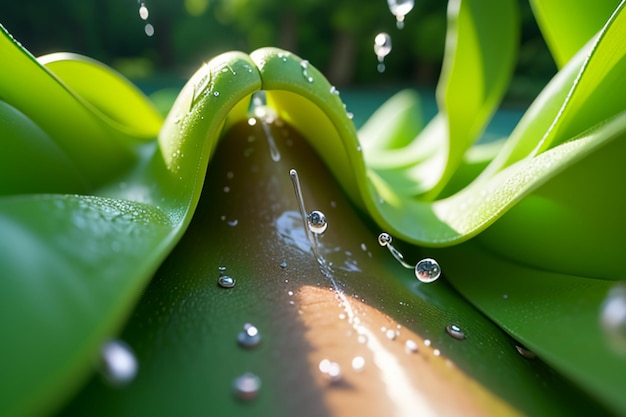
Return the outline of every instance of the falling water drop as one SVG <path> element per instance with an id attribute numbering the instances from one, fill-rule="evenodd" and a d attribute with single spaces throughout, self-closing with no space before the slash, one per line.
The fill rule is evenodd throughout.
<path id="1" fill-rule="evenodd" d="M 385 67 L 384 60 L 387 55 L 391 52 L 392 48 L 392 44 L 390 35 L 386 33 L 382 32 L 377 34 L 374 40 L 374 51 L 377 57 L 379 64 L 378 62 L 377 70 L 381 73 L 385 71 Z"/>
<path id="2" fill-rule="evenodd" d="M 260 334 L 257 328 L 253 325 L 247 322 L 244 326 L 243 331 L 240 332 L 237 337 L 237 340 L 240 346 L 247 348 L 252 348 L 256 347 L 260 344 L 261 338 Z"/>
<path id="3" fill-rule="evenodd" d="M 612 348 L 621 353 L 626 355 L 626 282 L 620 282 L 609 291 L 606 298 L 601 306 L 600 323 L 606 337 Z"/>
<path id="4" fill-rule="evenodd" d="M 139 14 L 141 19 L 145 21 L 146 20 L 148 19 L 149 15 L 149 11 L 145 4 L 146 3 L 141 3 L 139 9 Z"/>
<path id="5" fill-rule="evenodd" d="M 261 386 L 261 381 L 259 377 L 251 373 L 246 373 L 236 378 L 234 382 L 234 389 L 237 396 L 240 399 L 248 401 L 253 399 L 257 396 Z"/>
<path id="6" fill-rule="evenodd" d="M 390 11 L 396 18 L 396 25 L 398 29 L 402 29 L 404 26 L 404 19 L 407 14 L 413 9 L 414 5 L 414 0 L 388 0 L 388 4 Z"/>
<path id="7" fill-rule="evenodd" d="M 138 367 L 137 361 L 132 351 L 128 345 L 119 340 L 113 340 L 104 344 L 101 350 L 101 374 L 107 382 L 114 386 L 122 386 L 127 384 L 133 380 L 136 375 Z"/>
<path id="8" fill-rule="evenodd" d="M 148 23 L 147 23 L 144 28 L 145 34 L 149 37 L 153 36 L 154 34 L 154 28 L 152 24 Z"/>
<path id="9" fill-rule="evenodd" d="M 421 260 L 416 264 L 415 269 L 415 274 L 419 281 L 426 283 L 430 283 L 436 280 L 440 277 L 441 273 L 441 269 L 438 263 L 434 259 L 430 258 L 426 258 Z"/>
<path id="10" fill-rule="evenodd" d="M 455 324 L 451 324 L 451 325 L 446 326 L 446 331 L 449 335 L 455 339 L 459 340 L 463 340 L 465 339 L 465 335 L 461 328 Z"/>
<path id="11" fill-rule="evenodd" d="M 327 230 L 328 224 L 325 215 L 320 211 L 314 210 L 308 214 L 307 218 L 307 222 L 309 230 L 315 234 L 323 234 Z"/>

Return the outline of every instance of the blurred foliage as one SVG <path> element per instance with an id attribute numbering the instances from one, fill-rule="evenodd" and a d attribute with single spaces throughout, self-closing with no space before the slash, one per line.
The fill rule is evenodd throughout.
<path id="1" fill-rule="evenodd" d="M 10 1 L 0 3 L 0 22 L 35 55 L 63 50 L 84 54 L 110 64 L 132 79 L 139 80 L 152 74 L 156 69 L 186 78 L 203 62 L 222 52 L 234 49 L 248 51 L 265 46 L 279 46 L 304 56 L 325 73 L 331 81 L 340 86 L 352 85 L 411 84 L 433 85 L 437 80 L 442 60 L 446 25 L 446 2 L 435 0 L 418 0 L 413 10 L 407 15 L 405 29 L 398 30 L 385 0 L 305 0 L 294 2 L 283 0 L 148 0 L 144 2 L 129 0 L 93 0 L 84 2 L 32 0 L 27 3 Z M 513 95 L 532 95 L 555 71 L 555 66 L 535 23 L 527 1 L 519 1 L 524 19 L 516 80 L 512 88 Z M 380 31 L 391 33 L 393 40 L 393 50 L 386 60 L 387 68 L 382 76 L 376 70 L 376 58 L 372 50 L 373 38 Z M 143 3 L 150 11 L 144 22 L 137 11 Z M 154 36 L 146 36 L 144 28 L 147 23 L 155 28 Z"/>

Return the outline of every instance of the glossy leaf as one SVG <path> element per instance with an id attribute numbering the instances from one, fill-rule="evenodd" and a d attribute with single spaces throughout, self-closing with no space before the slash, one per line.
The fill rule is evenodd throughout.
<path id="1" fill-rule="evenodd" d="M 551 51 L 557 66 L 561 68 L 587 43 L 600 31 L 620 2 L 619 0 L 606 0 L 590 2 L 582 1 L 574 3 L 568 1 L 554 0 L 532 0 L 530 3 L 545 40 Z"/>

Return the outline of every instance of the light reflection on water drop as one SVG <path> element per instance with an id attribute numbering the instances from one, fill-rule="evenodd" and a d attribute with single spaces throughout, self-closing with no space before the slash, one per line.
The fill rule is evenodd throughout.
<path id="1" fill-rule="evenodd" d="M 101 374 L 107 382 L 114 386 L 122 386 L 127 384 L 135 378 L 138 368 L 137 360 L 129 346 L 125 343 L 119 340 L 113 340 L 106 343 L 101 350 Z"/>
<path id="2" fill-rule="evenodd" d="M 225 275 L 223 275 L 218 278 L 218 283 L 221 287 L 226 288 L 232 288 L 235 286 L 236 282 L 232 277 Z"/>
<path id="3" fill-rule="evenodd" d="M 261 338 L 260 334 L 257 328 L 253 325 L 247 322 L 244 326 L 243 331 L 240 332 L 237 337 L 237 340 L 240 346 L 247 348 L 252 348 L 256 347 L 260 344 Z"/>
<path id="4" fill-rule="evenodd" d="M 451 325 L 446 326 L 446 331 L 449 335 L 455 339 L 459 340 L 463 340 L 465 339 L 465 335 L 461 328 L 455 324 L 451 324 Z"/>
<path id="5" fill-rule="evenodd" d="M 377 70 L 381 73 L 385 71 L 385 67 L 384 60 L 387 55 L 391 52 L 392 48 L 392 43 L 390 35 L 384 32 L 380 32 L 382 33 L 377 34 L 374 40 L 374 53 L 376 54 L 379 64 L 378 62 Z"/>
<path id="6" fill-rule="evenodd" d="M 144 31 L 146 35 L 150 37 L 154 35 L 154 30 L 155 32 L 153 25 L 149 23 L 147 23 L 144 27 Z"/>
<path id="7" fill-rule="evenodd" d="M 352 359 L 352 367 L 356 372 L 360 372 L 363 370 L 365 363 L 365 359 L 361 356 L 357 356 Z"/>
<path id="8" fill-rule="evenodd" d="M 515 347 L 518 353 L 525 358 L 530 359 L 535 359 L 536 357 L 535 353 L 529 350 L 523 346 L 521 345 L 516 345 Z"/>
<path id="9" fill-rule="evenodd" d="M 388 0 L 388 4 L 390 11 L 396 18 L 396 25 L 398 29 L 402 29 L 404 26 L 404 19 L 407 14 L 413 9 L 414 5 L 414 0 Z"/>
<path id="10" fill-rule="evenodd" d="M 339 364 L 335 362 L 331 362 L 331 361 L 327 359 L 323 359 L 319 364 L 319 369 L 324 375 L 328 379 L 332 382 L 338 382 L 341 378 L 341 368 Z"/>
<path id="11" fill-rule="evenodd" d="M 248 401 L 253 399 L 257 396 L 261 386 L 261 382 L 260 378 L 252 373 L 246 373 L 235 379 L 233 386 L 236 394 L 238 398 L 244 400 Z"/>
<path id="12" fill-rule="evenodd" d="M 418 346 L 416 342 L 410 339 L 405 342 L 405 352 L 408 353 L 414 353 L 418 351 Z"/>
<path id="13" fill-rule="evenodd" d="M 139 8 L 139 14 L 141 19 L 143 20 L 147 20 L 149 16 L 149 11 L 145 4 L 143 3 L 142 3 Z"/>
<path id="14" fill-rule="evenodd" d="M 323 234 L 327 229 L 328 225 L 325 214 L 320 211 L 314 210 L 308 214 L 307 218 L 307 222 L 309 230 L 315 234 Z"/>
<path id="15" fill-rule="evenodd" d="M 441 273 L 441 269 L 438 263 L 434 259 L 430 258 L 426 258 L 421 260 L 416 264 L 415 269 L 415 274 L 419 281 L 426 283 L 430 283 L 436 280 L 440 277 Z"/>
<path id="16" fill-rule="evenodd" d="M 620 353 L 626 354 L 626 282 L 620 282 L 613 287 L 608 293 L 606 298 L 602 304 L 600 315 L 600 324 L 611 347 Z"/>

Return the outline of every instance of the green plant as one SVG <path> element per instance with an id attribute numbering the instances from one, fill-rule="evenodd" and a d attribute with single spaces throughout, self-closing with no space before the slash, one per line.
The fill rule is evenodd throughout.
<path id="1" fill-rule="evenodd" d="M 286 336 L 271 326 L 272 281 L 277 265 L 267 248 L 276 237 L 257 223 L 233 229 L 232 237 L 210 236 L 216 225 L 191 216 L 214 210 L 209 202 L 199 206 L 203 184 L 209 195 L 221 187 L 216 173 L 249 163 L 273 174 L 263 178 L 275 189 L 251 176 L 239 180 L 238 204 L 226 203 L 237 216 L 255 216 L 269 194 L 285 209 L 292 198 L 288 175 L 276 177 L 277 167 L 267 155 L 237 162 L 246 151 L 245 123 L 252 95 L 262 90 L 279 118 L 302 134 L 355 206 L 385 230 L 435 256 L 458 295 L 444 283 L 415 288 L 395 264 L 358 254 L 359 264 L 371 267 L 370 285 L 341 274 L 350 289 L 369 295 L 370 316 L 384 309 L 397 320 L 423 314 L 429 321 L 405 326 L 426 337 L 455 319 L 477 332 L 460 346 L 438 339 L 444 353 L 496 396 L 486 395 L 485 410 L 582 413 L 595 406 L 625 414 L 626 358 L 606 344 L 598 321 L 602 300 L 625 271 L 621 250 L 626 224 L 621 217 L 626 201 L 619 183 L 624 173 L 624 86 L 626 18 L 623 2 L 606 1 L 574 6 L 552 1 L 532 4 L 561 70 L 537 98 L 506 142 L 474 145 L 506 90 L 515 58 L 517 16 L 514 1 L 476 1 L 450 2 L 446 57 L 438 92 L 439 114 L 425 127 L 416 120 L 420 102 L 414 92 L 401 92 L 380 108 L 357 134 L 336 91 L 312 65 L 285 51 L 267 47 L 247 55 L 237 52 L 220 55 L 201 68 L 181 92 L 164 123 L 141 93 L 105 66 L 77 55 L 57 54 L 36 60 L 3 30 L 1 39 L 0 126 L 4 145 L 0 204 L 2 293 L 3 341 L 0 410 L 9 415 L 40 413 L 59 408 L 84 381 L 102 343 L 124 326 L 151 277 L 157 274 L 125 331 L 146 352 L 173 361 L 195 349 L 177 341 L 177 336 L 203 347 L 200 335 L 215 336 L 257 313 L 277 342 Z M 202 382 L 206 379 L 178 362 L 159 373 L 155 364 L 139 387 L 117 393 L 126 413 L 164 412 L 163 404 L 179 408 L 158 376 Z M 243 275 L 262 275 L 257 283 L 227 299 L 197 277 L 226 259 Z M 286 413 L 298 404 L 282 408 L 273 401 L 280 386 L 290 386 L 270 367 L 265 397 L 255 406 L 274 414 Z M 303 273 L 299 278 L 314 288 L 321 275 L 312 259 L 285 248 Z M 372 231 L 361 224 L 333 239 L 345 248 L 374 240 Z M 504 347 L 509 340 L 503 331 L 528 347 L 560 375 L 540 363 L 528 364 Z M 88 399 L 115 408 L 106 400 L 111 393 L 94 382 L 67 412 L 83 410 Z M 230 339 L 209 344 L 223 363 L 252 362 L 239 352 L 229 359 Z M 311 184 L 307 200 L 323 206 L 325 195 L 342 198 L 332 185 Z M 247 413 L 246 406 L 216 392 L 210 401 L 233 412 Z M 197 336 L 185 315 L 210 315 L 215 321 Z M 199 354 L 202 369 L 228 381 L 229 367 L 212 368 L 216 360 Z M 188 313 L 172 313 L 169 306 L 183 307 L 175 282 L 194 300 Z M 201 395 L 186 389 L 184 407 L 190 415 L 201 402 Z M 219 143 L 233 143 L 227 162 L 212 159 Z M 265 255 L 241 261 L 237 241 L 253 241 L 246 251 Z M 347 225 L 355 215 L 347 201 L 335 216 Z M 487 356 L 498 357 L 504 370 L 487 369 L 478 362 Z M 292 157 L 308 169 L 310 179 L 320 174 L 321 164 Z M 233 317 L 220 317 L 247 297 L 257 301 L 257 307 L 237 307 Z M 163 324 L 163 342 L 147 329 L 151 318 Z M 391 308 L 406 297 L 414 307 L 394 313 Z M 590 395 L 568 405 L 569 397 L 579 389 Z M 533 383 L 549 384 L 553 392 L 543 394 Z M 469 302 L 499 326 L 500 330 L 469 306 Z M 178 329 L 168 329 L 166 320 L 180 320 Z M 520 383 L 497 386 L 517 377 Z M 270 347 L 260 353 L 271 357 Z"/>

